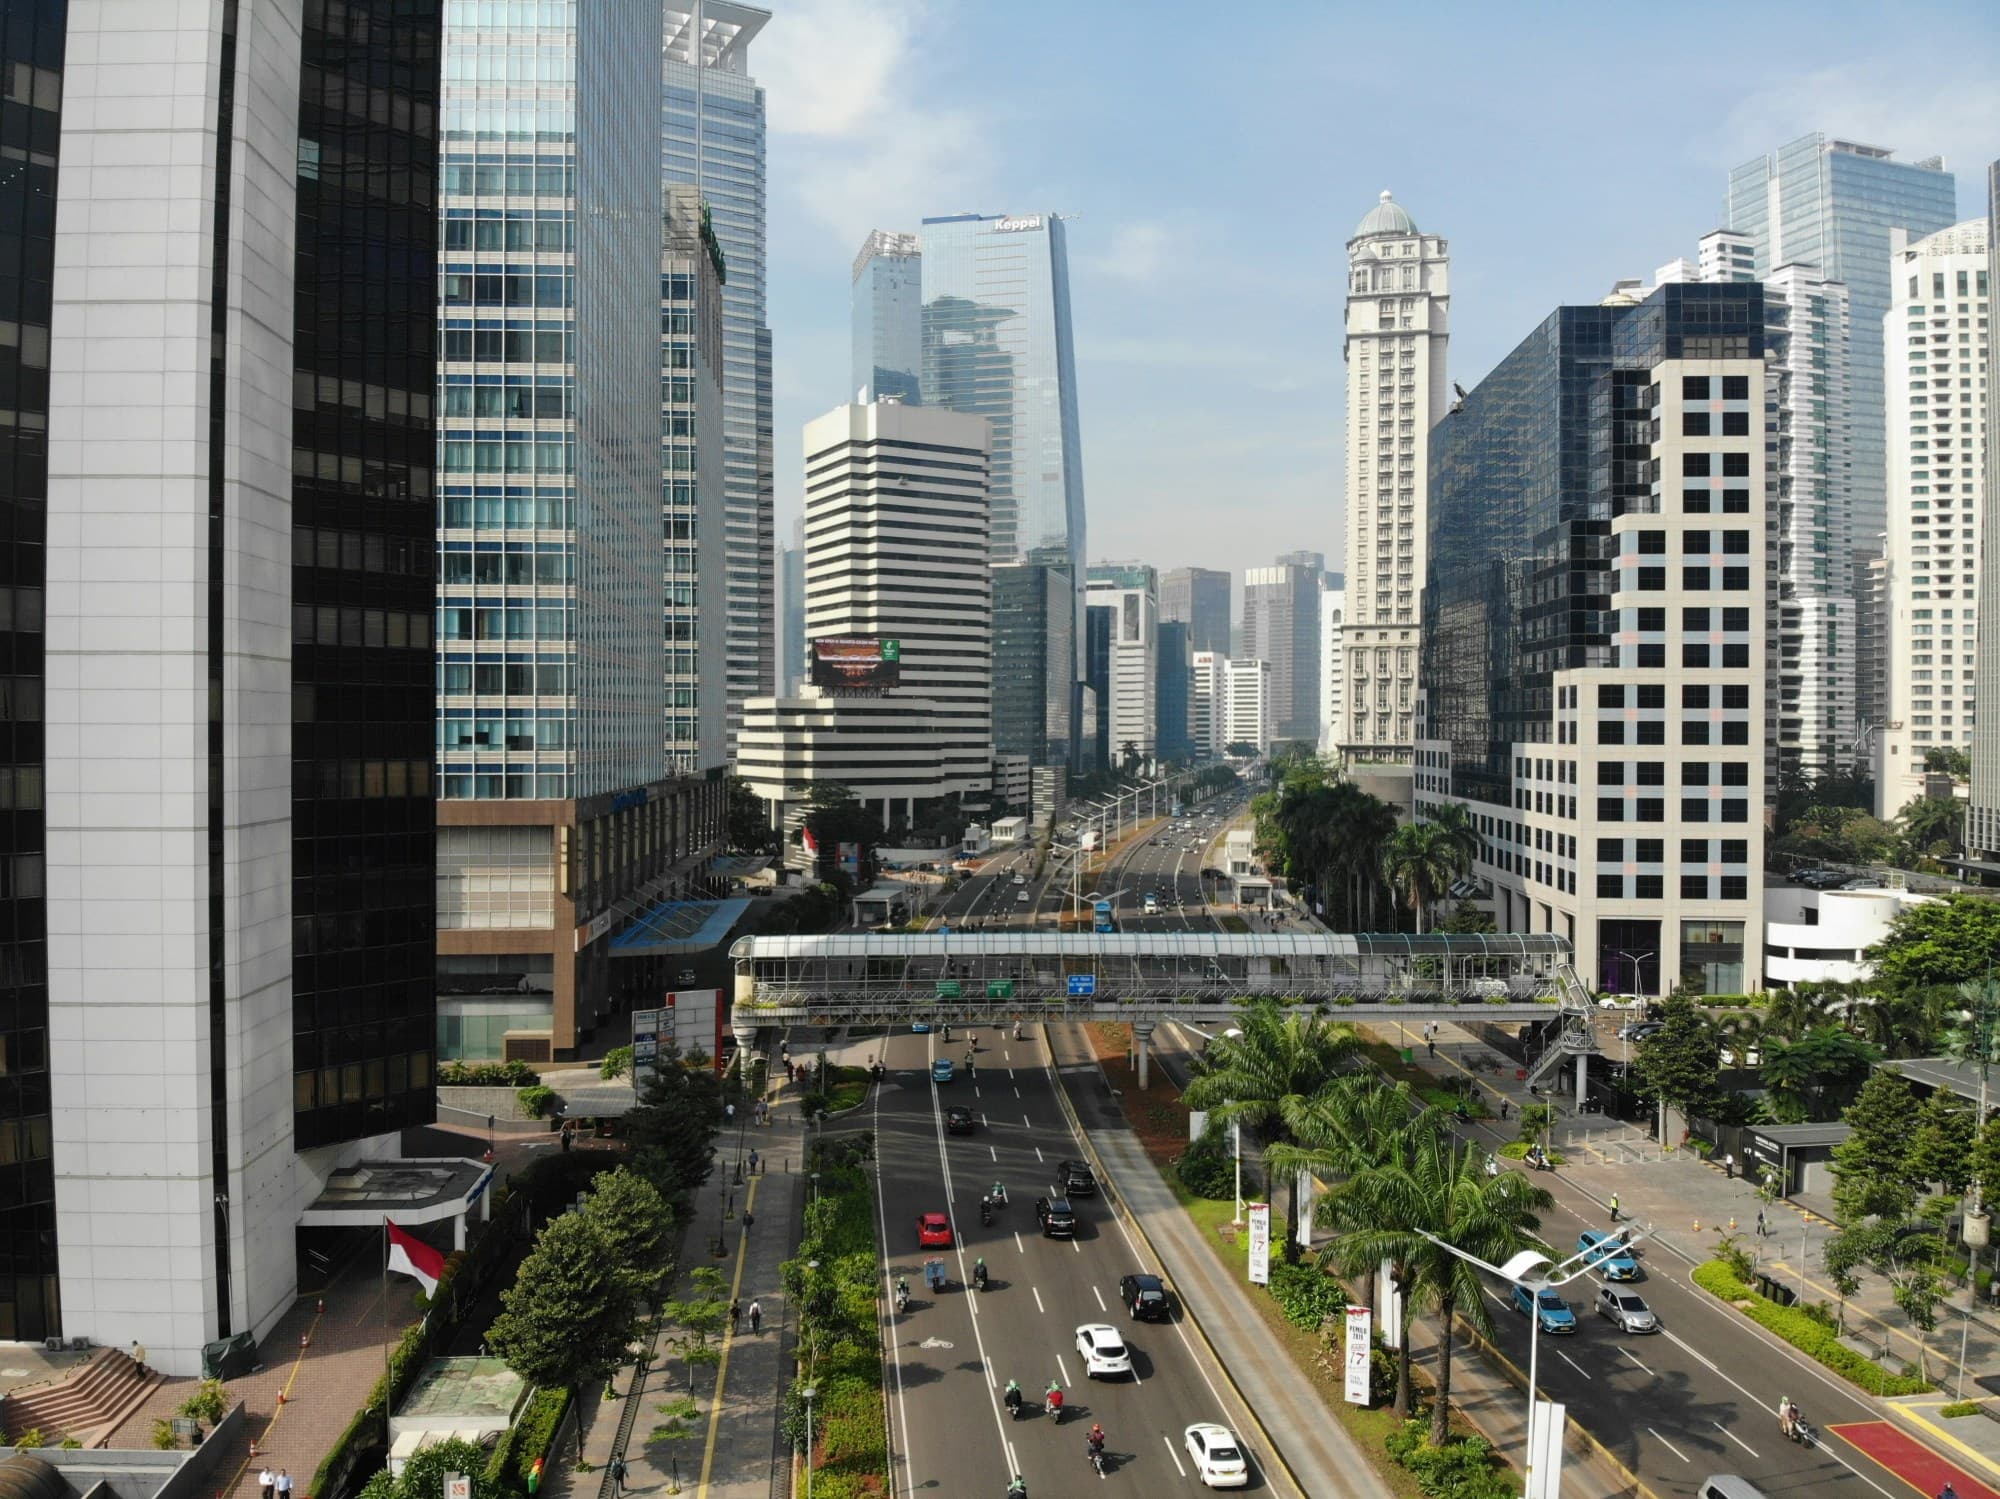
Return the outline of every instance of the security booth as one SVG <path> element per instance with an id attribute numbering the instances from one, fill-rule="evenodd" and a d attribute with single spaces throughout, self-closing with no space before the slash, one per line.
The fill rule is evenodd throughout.
<path id="1" fill-rule="evenodd" d="M 1753 1181 L 1761 1181 L 1767 1168 L 1775 1171 L 1779 1196 L 1804 1195 L 1830 1197 L 1833 1187 L 1832 1161 L 1834 1148 L 1851 1134 L 1852 1126 L 1841 1122 L 1756 1126 L 1746 1132 L 1745 1175 Z"/>

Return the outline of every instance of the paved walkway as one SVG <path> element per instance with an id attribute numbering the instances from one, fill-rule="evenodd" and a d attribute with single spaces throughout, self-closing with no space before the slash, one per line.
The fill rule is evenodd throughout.
<path id="1" fill-rule="evenodd" d="M 708 1265 L 723 1270 L 732 1299 L 761 1306 L 762 1332 L 752 1334 L 746 1322 L 727 1334 L 719 1367 L 693 1370 L 667 1348 L 664 1336 L 650 1366 L 623 1371 L 618 1379 L 619 1401 L 591 1401 L 584 1411 L 580 1442 L 586 1472 L 563 1463 L 542 1492 L 553 1499 L 618 1499 L 608 1471 L 612 1457 L 622 1455 L 628 1467 L 623 1492 L 648 1495 L 686 1493 L 704 1499 L 782 1499 L 791 1492 L 791 1460 L 778 1431 L 781 1394 L 791 1380 L 792 1321 L 778 1272 L 797 1244 L 803 1201 L 803 1128 L 778 1089 L 770 1127 L 748 1126 L 746 1111 L 738 1109 L 739 1127 L 718 1141 L 722 1161 L 707 1187 L 698 1193 L 682 1247 L 683 1274 L 671 1295 L 685 1297 L 692 1287 L 687 1271 Z M 649 1440 L 665 1401 L 689 1394 L 692 1373 L 692 1395 L 699 1408 L 688 1438 L 671 1443 Z M 755 1149 L 760 1159 L 757 1173 L 748 1172 L 748 1154 Z M 726 1253 L 718 1260 L 713 1251 L 719 1233 Z M 742 1186 L 736 1185 L 738 1164 L 744 1166 Z"/>

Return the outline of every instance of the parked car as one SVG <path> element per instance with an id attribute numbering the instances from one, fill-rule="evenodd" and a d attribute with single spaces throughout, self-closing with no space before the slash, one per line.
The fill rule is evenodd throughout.
<path id="1" fill-rule="evenodd" d="M 1577 1320 L 1569 1305 L 1555 1289 L 1543 1286 L 1538 1292 L 1523 1284 L 1516 1283 L 1512 1288 L 1511 1303 L 1515 1310 L 1525 1315 L 1532 1309 L 1540 1324 L 1540 1330 L 1544 1333 L 1554 1335 L 1574 1334 L 1577 1329 Z"/>
<path id="2" fill-rule="evenodd" d="M 1621 1027 L 1618 1034 L 1621 1040 L 1639 1042 L 1657 1033 L 1664 1028 L 1663 1023 L 1652 1021 L 1634 1021 Z"/>
<path id="3" fill-rule="evenodd" d="M 1634 1292 L 1611 1286 L 1600 1288 L 1595 1304 L 1598 1312 L 1627 1333 L 1653 1333 L 1661 1330 L 1657 1317 L 1641 1296 Z"/>
<path id="4" fill-rule="evenodd" d="M 1142 1320 L 1166 1320 L 1171 1314 L 1171 1303 L 1164 1284 L 1157 1276 L 1144 1273 L 1133 1273 L 1121 1277 L 1119 1292 L 1120 1304 L 1130 1317 Z"/>

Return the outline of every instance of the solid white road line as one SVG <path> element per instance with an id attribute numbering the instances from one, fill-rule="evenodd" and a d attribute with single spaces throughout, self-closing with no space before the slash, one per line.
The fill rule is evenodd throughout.
<path id="1" fill-rule="evenodd" d="M 1757 1451 L 1727 1428 L 1717 1421 L 1715 1425 L 1717 1430 L 1748 1452 L 1755 1458 L 1762 1459 Z"/>
<path id="2" fill-rule="evenodd" d="M 910 1468 L 910 1453 L 908 1447 L 909 1425 L 906 1408 L 904 1379 L 900 1356 L 900 1339 L 893 1336 L 885 1340 L 890 1346 L 895 1376 L 895 1396 L 898 1424 L 904 1439 L 904 1476 L 908 1476 Z M 884 1254 L 888 1252 L 889 1239 L 887 1233 L 880 1153 L 876 1152 L 875 1167 L 879 1233 Z M 892 1434 L 889 1481 L 891 1498 L 897 1493 L 894 1445 Z M 873 1116 L 880 1139 L 880 1090 L 874 1090 Z M 885 1281 L 888 1267 L 884 1264 Z M 914 1492 L 914 1482 L 909 1487 Z"/>
<path id="3" fill-rule="evenodd" d="M 1657 1431 L 1649 1426 L 1645 1429 L 1656 1439 L 1684 1463 L 1690 1463 L 1690 1459 Z"/>
<path id="4" fill-rule="evenodd" d="M 1073 1388 L 1073 1383 L 1067 1371 L 1062 1355 L 1058 1354 L 1058 1365 L 1062 1378 L 1063 1387 L 1067 1390 Z"/>
<path id="5" fill-rule="evenodd" d="M 989 1156 L 992 1161 L 997 1162 L 997 1147 L 989 1145 Z"/>
<path id="6" fill-rule="evenodd" d="M 1100 1310 L 1108 1315 L 1108 1308 L 1100 1292 L 1094 1284 L 1091 1288 L 1094 1296 L 1099 1304 Z"/>
<path id="7" fill-rule="evenodd" d="M 1170 1438 L 1163 1433 L 1162 1439 L 1177 1470 L 1184 1479 L 1187 1475 L 1187 1470 L 1182 1464 L 1178 1452 Z"/>
<path id="8" fill-rule="evenodd" d="M 1013 1235 L 1018 1252 L 1025 1254 L 1025 1248 L 1018 1231 L 1014 1231 Z"/>
<path id="9" fill-rule="evenodd" d="M 1034 1147 L 1037 1157 L 1038 1163 L 1042 1163 L 1044 1160 L 1040 1147 Z"/>
<path id="10" fill-rule="evenodd" d="M 1024 1113 L 1023 1118 L 1024 1128 L 1032 1128 L 1032 1123 L 1028 1116 Z"/>
<path id="11" fill-rule="evenodd" d="M 1046 1310 L 1040 1297 L 1038 1287 L 1030 1287 L 1038 1308 L 1038 1312 L 1046 1315 Z"/>

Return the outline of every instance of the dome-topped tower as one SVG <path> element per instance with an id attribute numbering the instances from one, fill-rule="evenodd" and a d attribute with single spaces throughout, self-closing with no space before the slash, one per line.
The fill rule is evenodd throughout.
<path id="1" fill-rule="evenodd" d="M 1394 202 L 1390 191 L 1386 189 L 1381 192 L 1378 204 L 1366 214 L 1357 227 L 1353 239 L 1382 234 L 1415 234 L 1419 230 L 1410 216 L 1399 204 Z"/>

